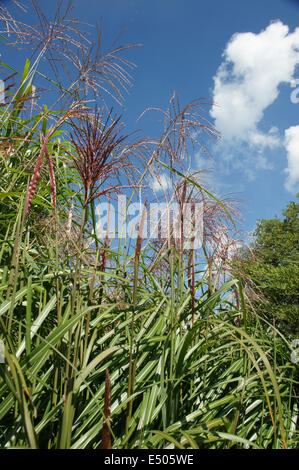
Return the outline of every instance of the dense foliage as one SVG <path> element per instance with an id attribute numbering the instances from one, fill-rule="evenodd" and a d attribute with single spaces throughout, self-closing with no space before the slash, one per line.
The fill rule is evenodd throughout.
<path id="1" fill-rule="evenodd" d="M 244 276 L 249 276 L 252 281 L 250 287 L 256 297 L 252 301 L 252 306 L 271 323 L 275 322 L 281 331 L 296 338 L 299 334 L 299 291 L 298 287 L 299 271 L 299 204 L 295 202 L 290 202 L 284 211 L 282 221 L 277 217 L 273 219 L 259 221 L 254 235 L 255 239 L 251 247 L 243 253 L 242 260 L 239 265 Z"/>

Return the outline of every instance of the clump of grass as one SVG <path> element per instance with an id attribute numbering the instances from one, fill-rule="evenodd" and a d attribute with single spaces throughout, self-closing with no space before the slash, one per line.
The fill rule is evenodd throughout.
<path id="1" fill-rule="evenodd" d="M 79 82 L 87 77 L 91 88 L 96 86 L 95 77 L 101 73 L 99 92 L 112 87 L 115 96 L 120 98 L 120 81 L 124 79 L 117 57 L 124 48 L 116 48 L 105 55 L 97 69 L 85 44 L 83 32 L 62 47 L 58 35 L 66 24 L 65 34 L 75 30 L 79 23 L 68 19 L 60 5 L 53 22 L 46 21 L 37 3 L 32 2 L 44 28 L 24 27 L 1 7 L 0 16 L 7 32 L 24 42 L 31 30 L 40 55 L 32 69 L 27 61 L 16 93 L 12 93 L 11 102 L 0 108 L 1 130 L 0 148 L 7 146 L 1 169 L 2 186 L 1 209 L 6 218 L 0 220 L 0 336 L 5 346 L 6 363 L 0 365 L 0 442 L 4 448 L 155 448 L 294 448 L 298 447 L 297 422 L 298 375 L 290 357 L 291 348 L 288 339 L 256 313 L 248 312 L 242 280 L 230 270 L 230 256 L 237 241 L 232 235 L 239 216 L 235 201 L 214 196 L 206 184 L 205 173 L 189 174 L 186 168 L 193 144 L 207 151 L 204 135 L 218 137 L 218 132 L 202 116 L 202 101 L 195 101 L 181 109 L 177 95 L 172 97 L 160 139 L 144 139 L 131 143 L 123 132 L 120 117 L 115 118 L 101 105 L 92 112 L 86 106 L 86 95 Z M 168 170 L 173 182 L 173 193 L 164 195 L 168 204 L 173 196 L 178 203 L 182 234 L 185 221 L 183 208 L 186 203 L 202 203 L 204 228 L 201 258 L 192 247 L 185 250 L 182 237 L 178 241 L 171 230 L 164 239 L 157 242 L 143 240 L 143 226 L 146 222 L 147 205 L 143 212 L 134 246 L 125 237 L 115 244 L 109 239 L 110 225 L 108 221 L 104 242 L 96 234 L 95 201 L 111 199 L 122 190 L 142 193 L 147 174 L 158 175 L 161 168 Z M 65 51 L 80 74 L 69 87 L 56 86 L 60 96 L 50 109 L 45 107 L 28 121 L 22 102 L 31 95 L 32 77 L 39 77 L 37 67 L 42 56 L 49 58 Z M 70 50 L 79 45 L 80 64 Z M 55 109 L 65 100 L 73 103 L 70 108 Z M 59 139 L 57 130 L 64 132 L 63 143 Z M 46 157 L 48 168 L 45 172 L 43 162 Z"/>

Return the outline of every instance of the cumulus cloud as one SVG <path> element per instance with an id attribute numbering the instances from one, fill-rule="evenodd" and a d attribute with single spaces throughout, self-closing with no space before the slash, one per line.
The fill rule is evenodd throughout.
<path id="1" fill-rule="evenodd" d="M 299 184 L 299 125 L 286 129 L 285 134 L 285 146 L 287 151 L 288 167 L 286 168 L 287 178 L 285 185 L 286 189 L 291 192 L 297 192 Z"/>
<path id="2" fill-rule="evenodd" d="M 253 146 L 258 146 L 261 150 L 267 147 L 272 148 L 274 148 L 280 145 L 280 142 L 279 131 L 277 127 L 273 127 L 269 130 L 268 134 L 265 134 L 256 130 L 257 131 L 254 131 L 250 132 L 249 136 L 250 142 Z"/>
<path id="3" fill-rule="evenodd" d="M 152 178 L 151 183 L 152 190 L 157 193 L 160 192 L 164 192 L 172 188 L 172 183 L 170 178 L 164 173 L 162 173 Z"/>
<path id="4" fill-rule="evenodd" d="M 214 91 L 213 96 L 214 104 L 211 111 L 211 115 L 215 120 L 215 126 L 222 134 L 223 140 L 232 142 L 241 141 L 260 148 L 273 148 L 281 144 L 277 130 L 272 128 L 269 132 L 265 133 L 258 129 L 258 125 L 263 117 L 264 112 L 276 99 L 279 93 L 279 85 L 283 83 L 293 83 L 296 66 L 299 62 L 299 27 L 293 32 L 289 32 L 289 28 L 280 21 L 275 21 L 264 30 L 257 34 L 251 32 L 245 33 L 236 33 L 227 44 L 223 56 L 223 61 L 214 78 Z"/>

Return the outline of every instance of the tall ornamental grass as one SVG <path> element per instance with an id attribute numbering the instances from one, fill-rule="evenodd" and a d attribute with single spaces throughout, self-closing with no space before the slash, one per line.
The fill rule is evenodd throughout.
<path id="1" fill-rule="evenodd" d="M 206 184 L 206 174 L 187 171 L 194 147 L 207 152 L 206 137 L 218 138 L 218 133 L 204 117 L 205 101 L 196 100 L 182 108 L 175 93 L 164 113 L 164 124 L 160 138 L 150 138 L 126 132 L 120 116 L 111 109 L 109 100 L 121 101 L 131 81 L 129 73 L 132 64 L 122 57 L 125 50 L 134 46 L 114 47 L 103 53 L 101 47 L 101 30 L 96 44 L 90 45 L 80 24 L 69 16 L 70 10 L 60 5 L 51 21 L 44 17 L 36 1 L 32 1 L 39 24 L 33 27 L 18 20 L 4 6 L 0 6 L 1 44 L 32 45 L 33 53 L 20 74 L 11 64 L 0 63 L 6 90 L 6 101 L 0 106 L 1 207 L 0 230 L 0 336 L 5 360 L 0 365 L 0 444 L 2 448 L 85 449 L 89 448 L 144 449 L 296 448 L 298 444 L 297 418 L 298 370 L 291 360 L 292 346 L 275 326 L 262 319 L 261 312 L 251 313 L 243 281 L 231 268 L 231 258 L 238 246 L 232 234 L 237 224 L 238 211 L 234 200 L 215 196 Z M 124 191 L 131 201 L 137 195 L 151 196 L 147 183 L 167 171 L 173 187 L 163 201 L 177 201 L 183 225 L 184 203 L 202 203 L 203 244 L 200 250 L 184 247 L 183 238 L 178 241 L 171 230 L 159 240 L 145 239 L 143 227 L 149 204 L 145 204 L 135 240 L 110 234 L 108 222 L 104 239 L 97 236 L 96 203 L 103 201 L 113 202 Z M 52 87 L 54 99 L 52 104 L 42 89 Z M 44 58 L 52 67 L 41 71 Z"/>

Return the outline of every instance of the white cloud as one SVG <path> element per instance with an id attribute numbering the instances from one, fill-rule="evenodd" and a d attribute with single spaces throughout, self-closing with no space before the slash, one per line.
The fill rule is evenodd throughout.
<path id="1" fill-rule="evenodd" d="M 292 83 L 296 66 L 299 62 L 299 27 L 291 34 L 289 28 L 280 21 L 275 21 L 264 30 L 257 34 L 251 32 L 245 33 L 236 33 L 227 45 L 223 55 L 224 59 L 214 78 L 214 93 L 213 100 L 215 104 L 210 112 L 215 121 L 215 126 L 222 134 L 223 139 L 232 143 L 239 141 L 261 148 L 272 148 L 281 144 L 277 130 L 264 133 L 258 129 L 258 125 L 262 118 L 264 112 L 276 99 L 279 93 L 278 87 L 282 83 Z"/>
<path id="2" fill-rule="evenodd" d="M 209 159 L 207 158 L 202 157 L 199 152 L 195 152 L 194 156 L 196 164 L 197 169 L 200 170 L 204 170 L 209 169 L 213 167 L 215 163 Z"/>
<path id="3" fill-rule="evenodd" d="M 288 175 L 285 185 L 286 189 L 291 192 L 295 192 L 298 188 L 299 178 L 299 125 L 286 129 L 285 134 L 285 145 L 287 152 L 288 166 L 286 170 L 285 170 Z"/>
<path id="4" fill-rule="evenodd" d="M 279 132 L 277 127 L 273 127 L 269 130 L 269 134 L 265 134 L 257 130 L 249 132 L 249 138 L 250 144 L 254 145 L 252 146 L 257 146 L 261 149 L 263 149 L 267 147 L 272 148 L 274 148 L 280 145 L 280 141 Z"/>
<path id="5" fill-rule="evenodd" d="M 172 183 L 170 178 L 164 173 L 157 175 L 156 176 L 152 178 L 151 183 L 152 190 L 155 192 L 164 192 L 172 188 Z"/>

